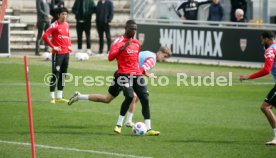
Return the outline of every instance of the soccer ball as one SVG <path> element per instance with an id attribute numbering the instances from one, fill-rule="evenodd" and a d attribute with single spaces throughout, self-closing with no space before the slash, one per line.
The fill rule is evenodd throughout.
<path id="1" fill-rule="evenodd" d="M 52 54 L 48 52 L 44 52 L 42 55 L 43 60 L 46 61 L 50 61 L 51 60 Z"/>
<path id="2" fill-rule="evenodd" d="M 138 123 L 134 123 L 136 124 L 134 125 L 132 130 L 135 135 L 137 135 L 142 136 L 146 134 L 147 130 L 146 125 L 142 122 L 136 122 Z"/>
<path id="3" fill-rule="evenodd" d="M 87 53 L 83 53 L 82 56 L 83 56 L 83 60 L 89 60 L 89 55 Z"/>
<path id="4" fill-rule="evenodd" d="M 76 53 L 75 56 L 78 61 L 90 60 L 89 59 L 89 55 L 86 53 Z"/>

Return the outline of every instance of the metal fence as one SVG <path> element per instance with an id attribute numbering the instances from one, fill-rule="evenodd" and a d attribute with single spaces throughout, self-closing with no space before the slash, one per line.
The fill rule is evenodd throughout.
<path id="1" fill-rule="evenodd" d="M 181 0 L 131 0 L 131 17 L 135 19 L 139 18 L 140 19 L 179 19 L 175 12 L 175 9 Z M 270 21 L 270 17 L 276 17 L 276 1 L 274 0 L 247 0 L 247 16 L 249 20 L 263 20 L 264 23 L 269 23 Z M 229 21 L 230 17 L 230 11 L 231 7 L 230 0 L 221 0 L 221 3 L 224 8 L 225 18 L 224 16 L 224 21 Z M 207 18 L 208 13 L 209 5 L 204 5 L 200 7 L 199 11 L 199 15 L 198 19 L 201 20 L 206 20 Z M 200 1 L 202 0 L 197 0 Z"/>

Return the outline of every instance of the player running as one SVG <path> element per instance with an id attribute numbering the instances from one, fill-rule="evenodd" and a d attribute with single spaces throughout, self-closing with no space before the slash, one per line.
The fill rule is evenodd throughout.
<path id="1" fill-rule="evenodd" d="M 259 71 L 250 75 L 242 75 L 240 76 L 240 80 L 246 80 L 258 78 L 267 75 L 271 72 L 273 76 L 275 83 L 276 81 L 276 61 L 275 63 L 276 55 L 276 46 L 275 35 L 273 32 L 269 31 L 264 31 L 261 36 L 261 41 L 265 48 L 264 56 L 265 60 L 264 67 Z M 261 106 L 261 111 L 264 113 L 273 129 L 274 135 L 274 139 L 271 141 L 264 143 L 267 145 L 276 145 L 276 117 L 274 113 L 272 111 L 273 106 L 276 107 L 276 85 L 275 85 L 268 94 Z"/>
<path id="2" fill-rule="evenodd" d="M 161 133 L 158 131 L 151 130 L 151 126 L 149 106 L 148 95 L 147 88 L 144 83 L 144 79 L 141 72 L 150 77 L 154 77 L 154 74 L 147 73 L 147 70 L 151 68 L 156 62 L 156 58 L 163 62 L 164 58 L 171 56 L 168 48 L 164 47 L 169 53 L 168 55 L 159 55 L 148 53 L 152 56 L 148 59 L 148 63 L 151 63 L 151 64 L 145 64 L 142 71 L 139 69 L 138 57 L 140 49 L 140 44 L 137 39 L 133 38 L 137 28 L 136 24 L 133 20 L 129 20 L 126 24 L 126 31 L 124 35 L 116 39 L 112 46 L 109 56 L 109 61 L 117 59 L 118 66 L 118 70 L 114 76 L 114 83 L 109 88 L 109 94 L 105 95 L 98 94 L 84 95 L 77 93 L 69 100 L 69 105 L 80 99 L 83 100 L 90 100 L 92 101 L 108 103 L 112 100 L 118 95 L 121 90 L 123 91 L 125 96 L 125 100 L 122 104 L 120 113 L 117 124 L 114 130 L 114 132 L 121 134 L 121 129 L 125 114 L 129 108 L 129 106 L 133 100 L 134 96 L 134 90 L 138 96 L 141 100 L 142 106 L 142 113 L 144 117 L 146 126 L 148 130 L 147 135 L 158 135 Z M 128 82 L 122 83 L 118 82 L 118 79 L 120 82 L 123 77 Z M 130 77 L 134 78 L 133 79 L 133 84 L 130 83 Z M 141 81 L 142 85 L 138 84 L 137 80 Z M 124 60 L 127 58 L 129 60 Z M 146 58 L 144 60 L 146 63 Z M 150 61 L 154 61 L 153 63 Z"/>
<path id="3" fill-rule="evenodd" d="M 58 13 L 59 19 L 52 23 L 50 27 L 43 35 L 43 39 L 52 49 L 52 76 L 50 84 L 50 95 L 51 99 L 50 103 L 56 104 L 54 103 L 58 102 L 62 102 L 60 103 L 66 102 L 67 104 L 68 100 L 64 99 L 63 96 L 63 92 L 65 75 L 67 72 L 69 61 L 69 52 L 71 52 L 71 43 L 69 31 L 69 24 L 66 22 L 68 14 L 68 10 L 65 8 L 61 8 L 59 14 Z M 55 88 L 57 84 L 57 96 L 55 99 Z M 50 41 L 49 36 L 52 36 L 52 42 Z"/>
<path id="4" fill-rule="evenodd" d="M 156 64 L 157 60 L 159 62 L 163 62 L 163 61 L 171 56 L 171 52 L 169 48 L 164 46 L 161 46 L 158 51 L 154 53 L 150 51 L 141 51 L 139 54 L 139 66 L 142 73 L 146 76 L 152 78 L 156 78 L 156 76 L 152 73 L 147 72 L 152 69 Z M 111 85 L 110 86 L 108 90 L 108 94 L 105 95 L 101 94 L 80 94 L 79 92 L 75 92 L 75 93 L 70 99 L 68 103 L 70 105 L 71 105 L 79 100 L 87 100 L 91 101 L 96 102 L 110 103 L 112 100 L 118 96 L 121 90 L 120 86 L 117 84 L 117 80 L 118 76 L 117 75 L 117 70 L 114 75 L 113 84 Z M 126 127 L 133 127 L 134 123 L 132 121 L 134 111 L 139 100 L 136 94 L 134 92 L 134 98 L 131 104 L 128 112 L 127 115 L 125 123 Z"/>

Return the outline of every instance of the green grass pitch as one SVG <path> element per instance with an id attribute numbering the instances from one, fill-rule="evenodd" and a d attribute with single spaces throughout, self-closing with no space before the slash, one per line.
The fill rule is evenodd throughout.
<path id="1" fill-rule="evenodd" d="M 160 130 L 161 135 L 157 137 L 141 136 L 134 136 L 130 129 L 123 127 L 121 136 L 114 134 L 113 129 L 116 124 L 123 95 L 121 95 L 109 104 L 96 103 L 85 101 L 80 101 L 72 106 L 62 104 L 50 105 L 49 100 L 49 87 L 43 84 L 43 76 L 51 71 L 51 63 L 43 61 L 39 58 L 30 58 L 29 63 L 32 100 L 36 144 L 45 145 L 36 147 L 37 158 L 74 158 L 139 157 L 172 158 L 237 158 L 271 158 L 276 156 L 276 146 L 264 146 L 264 142 L 273 138 L 273 133 L 266 119 L 259 109 L 264 98 L 273 85 L 272 75 L 259 79 L 241 83 L 238 79 L 240 74 L 248 74 L 256 71 L 257 69 L 212 66 L 168 63 L 158 63 L 152 71 L 159 76 L 167 76 L 170 82 L 168 86 L 148 86 L 150 93 L 150 103 L 153 129 Z M 0 158 L 31 158 L 31 147 L 23 143 L 30 143 L 28 117 L 23 58 L 0 58 L 0 121 Z M 111 76 L 116 68 L 116 62 L 109 62 L 92 57 L 89 61 L 79 62 L 72 58 L 70 60 L 69 72 L 75 76 Z M 232 72 L 233 86 L 177 86 L 176 73 L 185 73 L 189 76 L 202 76 L 210 75 L 211 71 L 217 76 L 228 76 L 228 72 Z M 73 82 L 66 84 L 63 97 L 68 98 L 77 90 L 83 93 L 107 93 L 108 86 L 84 86 L 80 78 L 78 87 Z M 137 107 L 134 117 L 134 121 L 143 121 L 141 113 L 141 106 Z M 191 83 L 191 77 L 187 80 Z"/>

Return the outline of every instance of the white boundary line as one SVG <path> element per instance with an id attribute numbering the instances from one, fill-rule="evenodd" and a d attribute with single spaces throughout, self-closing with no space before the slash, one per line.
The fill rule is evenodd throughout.
<path id="1" fill-rule="evenodd" d="M 273 82 L 261 82 L 249 81 L 245 81 L 241 82 L 237 81 L 238 82 L 233 82 L 232 85 L 244 85 L 242 84 L 247 85 L 274 85 L 276 84 L 272 81 Z M 17 82 L 19 83 L 0 83 L 0 86 L 26 86 L 26 83 L 21 82 L 23 83 Z M 45 83 L 34 82 L 29 84 L 32 86 L 43 86 L 48 87 L 48 85 L 43 84 Z M 65 84 L 74 85 L 74 83 L 73 83 L 67 83 Z M 81 85 L 81 86 L 85 84 L 80 83 L 77 85 Z M 87 86 L 90 87 L 94 87 L 92 86 Z M 204 87 L 203 85 L 202 87 Z"/>
<path id="2" fill-rule="evenodd" d="M 121 153 L 108 152 L 92 150 L 86 150 L 74 148 L 60 147 L 51 146 L 45 145 L 35 144 L 35 147 L 49 149 L 59 150 L 70 151 L 76 152 L 89 153 L 99 154 L 104 155 L 108 155 L 120 157 L 137 158 L 151 158 L 153 157 L 138 156 L 134 155 L 120 154 Z M 26 143 L 18 142 L 8 141 L 0 140 L 0 144 L 9 144 L 25 146 L 29 146 L 31 145 L 30 143 Z"/>

